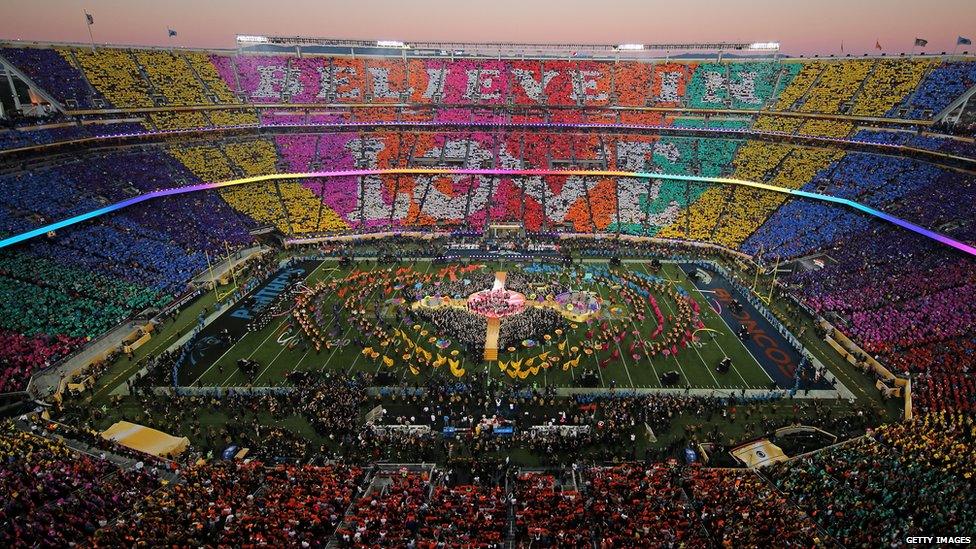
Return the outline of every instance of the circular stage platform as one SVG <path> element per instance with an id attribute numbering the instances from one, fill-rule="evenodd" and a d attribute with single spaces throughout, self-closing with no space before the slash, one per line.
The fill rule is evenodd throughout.
<path id="1" fill-rule="evenodd" d="M 500 318 L 520 313 L 526 308 L 526 299 L 523 294 L 509 290 L 499 289 L 491 290 L 483 290 L 470 295 L 467 300 L 467 306 L 470 311 L 488 318 Z"/>

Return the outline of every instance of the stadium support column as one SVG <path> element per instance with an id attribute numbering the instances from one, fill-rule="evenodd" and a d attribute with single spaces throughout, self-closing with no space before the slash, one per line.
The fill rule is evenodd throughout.
<path id="1" fill-rule="evenodd" d="M 16 88 L 14 84 L 12 74 L 10 66 L 6 64 L 2 64 L 6 78 L 11 94 L 14 104 L 15 112 L 21 112 L 21 104 L 17 92 Z"/>

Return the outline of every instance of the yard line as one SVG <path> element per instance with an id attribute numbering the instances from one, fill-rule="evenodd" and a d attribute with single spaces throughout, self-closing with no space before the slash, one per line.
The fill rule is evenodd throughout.
<path id="1" fill-rule="evenodd" d="M 693 342 L 689 342 L 688 346 L 694 349 L 695 352 L 704 366 L 706 371 L 710 374 L 717 387 L 721 387 L 721 386 L 711 369 L 702 356 L 698 350 L 694 345 Z M 666 303 L 669 309 L 672 313 L 675 312 L 671 308 L 670 304 Z M 743 378 L 743 383 L 747 388 L 748 385 Z"/>
<path id="2" fill-rule="evenodd" d="M 278 353 L 268 364 L 260 374 L 255 379 L 254 381 L 249 384 L 257 388 L 257 383 L 264 374 L 277 360 L 284 352 L 287 348 L 284 344 L 281 349 Z"/>
<path id="3" fill-rule="evenodd" d="M 399 322 L 396 329 L 398 330 L 402 327 L 405 317 L 402 317 Z M 378 374 L 383 365 L 381 361 L 377 366 L 375 374 Z M 432 266 L 434 262 L 430 261 L 427 268 L 424 273 L 427 274 Z"/>
<path id="4" fill-rule="evenodd" d="M 200 382 L 202 378 L 222 360 L 232 350 L 251 334 L 250 332 L 246 332 L 239 340 L 233 344 L 216 360 L 195 380 L 188 386 L 192 386 Z M 306 278 L 306 280 L 312 276 L 326 261 L 322 261 Z M 262 342 L 262 347 L 265 342 Z"/>
<path id="5" fill-rule="evenodd" d="M 645 358 L 646 358 L 652 369 L 655 379 L 661 380 L 658 374 L 651 358 L 648 354 L 642 343 L 639 347 Z M 642 334 L 640 329 L 634 321 L 632 316 L 627 318 L 630 324 L 638 333 L 638 337 L 639 341 L 643 342 Z"/>
<path id="6" fill-rule="evenodd" d="M 692 287 L 701 294 L 706 303 L 703 309 L 707 313 L 718 317 L 719 320 L 734 334 L 735 332 L 720 314 L 717 314 L 708 306 L 707 301 L 699 288 L 689 278 L 689 282 Z M 756 363 L 759 368 L 767 377 L 771 382 L 773 380 L 767 371 L 749 349 L 745 345 L 740 343 L 743 348 Z M 742 375 L 736 369 L 734 363 L 733 363 L 732 367 L 747 386 L 750 386 L 745 381 Z M 716 341 L 719 347 L 726 356 L 729 354 L 722 348 L 721 344 Z M 678 266 L 677 268 L 684 274 L 684 271 Z M 684 276 L 687 280 L 687 275 Z"/>
<path id="7" fill-rule="evenodd" d="M 298 370 L 301 364 L 310 354 L 310 350 L 307 350 L 302 356 L 295 364 L 295 367 L 290 370 L 288 374 L 293 373 Z M 287 379 L 287 375 L 282 377 L 281 381 L 275 381 L 272 386 L 285 386 Z"/>
<path id="8" fill-rule="evenodd" d="M 288 319 L 290 315 L 286 314 L 282 320 L 246 358 L 251 359 L 267 342 L 272 336 L 278 332 Z M 236 369 L 233 369 L 230 374 L 221 384 L 222 387 L 228 384 L 229 380 L 240 370 Z M 326 263 L 323 260 L 316 268 L 303 279 L 304 280 L 308 279 Z M 243 341 L 244 337 L 239 341 L 220 357 L 222 359 L 224 355 Z M 216 360 L 208 370 L 218 363 Z"/>
<path id="9" fill-rule="evenodd" d="M 251 359 L 267 342 L 284 324 L 287 320 L 287 315 L 265 338 L 246 358 Z M 225 386 L 239 369 L 232 369 L 231 373 L 228 376 L 220 385 Z"/>
<path id="10" fill-rule="evenodd" d="M 626 361 L 625 354 L 616 338 L 614 338 L 614 341 L 623 364 L 631 387 L 635 387 Z M 600 287 L 597 287 L 598 292 L 602 297 L 606 297 L 600 289 Z M 611 320 L 610 324 L 613 326 L 613 322 Z M 621 327 L 623 323 L 621 322 Z"/>
<path id="11" fill-rule="evenodd" d="M 289 374 L 298 371 L 301 365 L 308 356 L 310 356 L 310 352 L 311 348 L 309 346 L 309 350 L 305 352 L 301 358 L 295 363 L 294 367 L 290 370 Z M 322 281 L 331 279 L 334 275 L 330 273 L 333 273 L 342 270 L 338 267 L 334 267 L 326 272 L 331 274 Z M 286 377 L 288 376 L 284 376 L 280 382 L 280 386 L 284 386 L 287 380 Z M 295 335 L 298 337 L 302 336 L 301 330 Z M 279 382 L 275 382 L 274 386 L 279 386 Z"/>
<path id="12" fill-rule="evenodd" d="M 336 352 L 342 347 L 336 346 L 329 355 L 326 360 L 318 370 L 323 373 L 333 358 Z M 352 325 L 350 325 L 343 333 L 339 340 L 345 340 L 352 329 Z M 379 289 L 379 285 L 377 285 L 370 293 L 366 301 L 371 300 Z M 330 327 L 334 321 L 338 318 L 338 315 L 334 315 L 330 321 L 328 325 L 327 323 L 326 329 Z M 358 360 L 359 354 L 357 354 L 348 372 L 351 373 L 354 365 Z M 378 266 L 380 262 L 376 261 L 374 263 L 374 268 Z"/>
<path id="13" fill-rule="evenodd" d="M 686 384 L 690 386 L 690 380 L 688 377 L 681 364 L 673 354 L 669 355 L 676 364 L 684 377 L 686 382 Z M 673 309 L 670 305 L 667 299 L 662 299 L 662 300 L 672 314 L 675 313 Z M 651 274 L 647 269 L 645 264 L 642 263 L 641 266 L 647 274 Z M 707 369 L 707 366 L 702 359 L 703 366 Z"/>
<path id="14" fill-rule="evenodd" d="M 330 271 L 330 272 L 330 276 L 322 280 L 327 280 L 332 278 L 334 276 L 331 274 L 341 269 L 335 268 Z M 292 370 L 293 373 L 297 369 L 299 364 L 304 360 L 304 355 Z M 329 324 L 326 325 L 326 329 L 331 326 L 331 324 L 336 318 L 334 315 L 330 320 Z"/>
<path id="15" fill-rule="evenodd" d="M 318 370 L 318 371 L 323 372 L 336 354 L 342 346 L 336 346 L 329 355 L 326 360 Z M 340 343 L 346 339 L 352 329 L 352 325 L 350 324 L 340 338 Z M 380 285 L 377 285 L 370 293 L 366 301 L 371 300 L 378 290 Z M 334 315 L 326 327 L 328 329 L 335 320 L 339 318 L 339 315 Z M 374 269 L 378 266 L 379 262 L 374 260 Z M 351 374 L 352 368 L 351 366 L 349 371 Z M 357 361 L 359 354 L 357 354 L 356 359 Z"/>

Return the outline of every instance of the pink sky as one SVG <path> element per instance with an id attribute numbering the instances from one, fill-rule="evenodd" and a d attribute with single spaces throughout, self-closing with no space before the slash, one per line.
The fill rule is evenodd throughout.
<path id="1" fill-rule="evenodd" d="M 888 53 L 910 52 L 915 36 L 930 40 L 926 52 L 952 51 L 958 34 L 976 40 L 976 0 L 641 0 L 234 0 L 0 0 L 0 39 L 79 42 L 89 41 L 82 10 L 87 9 L 96 18 L 93 30 L 96 42 L 121 44 L 166 45 L 166 26 L 178 31 L 177 45 L 192 47 L 233 47 L 236 33 L 371 39 L 604 43 L 724 41 L 780 41 L 786 54 L 837 54 L 842 41 L 848 54 L 872 53 L 877 39 Z"/>

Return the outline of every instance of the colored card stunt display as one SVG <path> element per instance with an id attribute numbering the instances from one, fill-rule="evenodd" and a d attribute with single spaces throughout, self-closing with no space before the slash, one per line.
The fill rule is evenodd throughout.
<path id="1" fill-rule="evenodd" d="M 225 10 L 215 1 L 176 10 L 134 1 L 77 13 L 10 0 L 0 32 L 0 547 L 544 548 L 893 547 L 971 543 L 976 518 L 976 118 L 976 60 L 963 22 L 975 20 L 970 5 L 834 6 L 836 0 L 785 4 L 758 17 L 750 4 L 559 3 L 558 25 L 541 25 L 546 2 L 527 2 L 511 13 L 477 0 L 446 9 L 434 2 L 289 3 Z M 425 21 L 456 35 L 453 42 L 316 38 L 315 27 L 366 37 L 376 21 L 407 38 Z M 656 43 L 670 35 L 705 36 L 716 13 L 730 35 L 752 27 L 785 41 Z M 226 34 L 215 30 L 255 14 L 294 35 Z M 779 20 L 795 16 L 841 47 L 811 50 Z M 655 42 L 586 43 L 593 32 L 625 33 L 638 20 Z M 523 36 L 526 43 L 464 39 L 472 20 L 486 36 Z M 896 16 L 926 23 L 924 36 L 903 34 Z M 121 31 L 148 46 L 105 45 Z M 837 28 L 809 25 L 827 14 Z M 547 43 L 547 33 L 564 33 L 565 43 Z"/>

